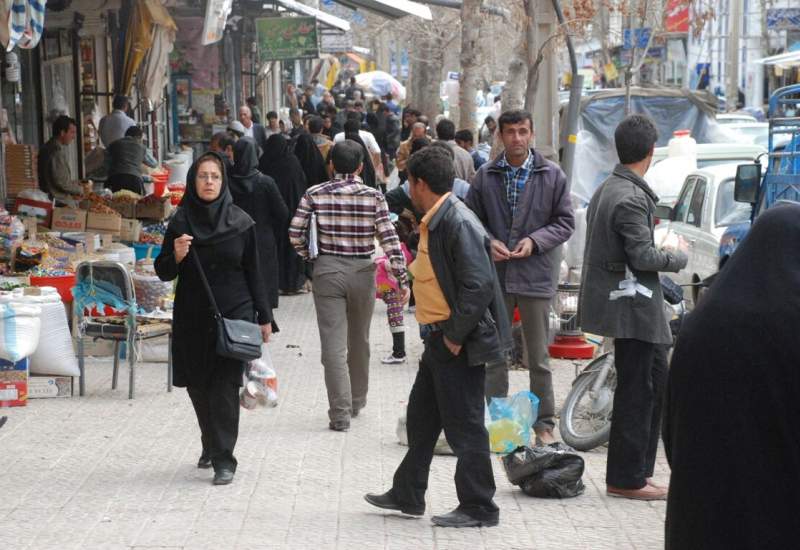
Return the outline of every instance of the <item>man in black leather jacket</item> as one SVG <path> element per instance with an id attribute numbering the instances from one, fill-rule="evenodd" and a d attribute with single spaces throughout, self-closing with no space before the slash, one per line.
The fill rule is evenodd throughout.
<path id="1" fill-rule="evenodd" d="M 453 512 L 431 518 L 434 524 L 447 527 L 475 527 L 497 525 L 500 511 L 493 501 L 495 490 L 487 432 L 484 426 L 485 362 L 501 359 L 511 347 L 510 328 L 501 289 L 491 257 L 489 239 L 480 221 L 451 191 L 454 177 L 452 158 L 441 148 L 428 147 L 411 156 L 407 165 L 412 203 L 417 210 L 425 213 L 420 226 L 420 241 L 417 258 L 410 268 L 413 275 L 417 318 L 425 345 L 418 373 L 410 394 L 407 415 L 409 450 L 394 476 L 392 489 L 382 495 L 368 494 L 364 498 L 373 505 L 413 515 L 424 515 L 428 476 L 434 448 L 442 429 L 458 460 L 455 481 L 460 504 Z"/>

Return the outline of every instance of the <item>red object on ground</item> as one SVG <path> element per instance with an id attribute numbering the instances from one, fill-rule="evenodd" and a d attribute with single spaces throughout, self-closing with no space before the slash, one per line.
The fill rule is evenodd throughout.
<path id="1" fill-rule="evenodd" d="M 71 290 L 75 286 L 76 278 L 74 274 L 62 276 L 40 277 L 30 276 L 30 282 L 31 286 L 42 287 L 54 287 L 58 292 L 63 302 L 68 304 L 73 302 L 73 298 Z"/>
<path id="2" fill-rule="evenodd" d="M 557 335 L 553 344 L 549 345 L 549 354 L 552 358 L 565 359 L 589 359 L 593 358 L 595 350 L 595 346 L 587 342 L 583 336 L 567 336 Z"/>
<path id="3" fill-rule="evenodd" d="M 516 324 L 521 322 L 521 317 L 520 312 L 518 307 L 515 307 L 514 312 L 513 319 L 513 323 Z"/>

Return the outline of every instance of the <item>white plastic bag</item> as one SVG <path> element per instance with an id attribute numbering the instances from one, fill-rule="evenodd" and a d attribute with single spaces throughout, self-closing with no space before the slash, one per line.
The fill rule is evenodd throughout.
<path id="1" fill-rule="evenodd" d="M 16 363 L 18 361 L 33 354 L 38 347 L 41 328 L 41 308 L 37 306 L 14 303 L 0 304 L 0 358 Z"/>
<path id="2" fill-rule="evenodd" d="M 247 375 L 248 381 L 245 387 L 245 392 L 250 396 L 254 397 L 259 406 L 275 407 L 278 403 L 277 384 L 277 375 L 273 367 L 269 350 L 266 344 L 262 344 L 262 354 L 260 358 L 250 362 Z"/>
<path id="3" fill-rule="evenodd" d="M 40 319 L 41 327 L 39 339 L 41 343 L 30 357 L 30 373 L 67 376 L 79 376 L 80 374 L 69 329 L 67 316 L 65 308 L 56 289 L 52 287 L 41 287 L 41 296 L 25 296 L 21 288 L 16 290 L 3 301 L 41 307 Z"/>

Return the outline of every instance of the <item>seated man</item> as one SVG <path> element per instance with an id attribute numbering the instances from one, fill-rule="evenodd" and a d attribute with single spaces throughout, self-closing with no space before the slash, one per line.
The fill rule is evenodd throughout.
<path id="1" fill-rule="evenodd" d="M 141 195 L 145 195 L 142 174 L 142 165 L 145 164 L 151 168 L 157 167 L 158 163 L 148 152 L 143 142 L 143 133 L 140 127 L 132 126 L 125 133 L 125 137 L 112 143 L 108 150 L 110 161 L 109 176 L 105 186 L 113 192 L 126 189 Z"/>
<path id="2" fill-rule="evenodd" d="M 57 118 L 53 123 L 51 139 L 40 149 L 37 162 L 39 185 L 40 189 L 58 202 L 73 205 L 75 198 L 83 194 L 84 189 L 79 182 L 73 180 L 69 159 L 69 152 L 68 148 L 76 138 L 77 124 L 73 118 L 63 115 Z"/>

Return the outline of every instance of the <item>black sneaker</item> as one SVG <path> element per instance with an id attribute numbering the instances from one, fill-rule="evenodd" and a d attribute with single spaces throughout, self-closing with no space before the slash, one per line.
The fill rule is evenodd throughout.
<path id="1" fill-rule="evenodd" d="M 489 519 L 481 519 L 475 518 L 460 510 L 457 509 L 447 514 L 432 517 L 433 524 L 442 527 L 466 528 L 471 527 L 489 527 L 498 525 L 499 521 L 499 516 Z"/>
<path id="2" fill-rule="evenodd" d="M 210 458 L 204 452 L 199 459 L 197 464 L 197 468 L 202 469 L 207 469 L 212 467 L 212 462 Z"/>
<path id="3" fill-rule="evenodd" d="M 213 485 L 225 485 L 230 484 L 233 480 L 234 476 L 234 472 L 229 469 L 221 469 L 214 473 Z"/>
<path id="4" fill-rule="evenodd" d="M 392 489 L 383 494 L 367 494 L 363 496 L 365 500 L 372 505 L 383 509 L 399 511 L 405 514 L 415 516 L 424 516 L 425 506 L 405 506 L 397 502 L 395 498 Z"/>
<path id="5" fill-rule="evenodd" d="M 344 432 L 349 431 L 350 425 L 349 421 L 339 421 L 333 422 L 332 420 L 329 424 L 329 429 L 333 431 Z"/>

